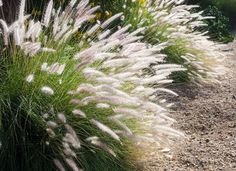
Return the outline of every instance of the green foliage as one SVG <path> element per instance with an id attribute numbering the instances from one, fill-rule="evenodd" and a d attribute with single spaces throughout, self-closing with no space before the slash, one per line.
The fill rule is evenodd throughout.
<path id="1" fill-rule="evenodd" d="M 236 1 L 234 0 L 226 0 L 228 1 L 220 0 L 211 0 L 213 1 L 207 0 L 190 0 L 189 3 L 194 4 L 199 4 L 202 8 L 204 11 L 204 15 L 207 16 L 212 16 L 216 18 L 205 21 L 208 25 L 207 31 L 208 30 L 212 39 L 225 43 L 230 42 L 234 39 L 234 38 L 230 30 L 234 24 L 235 19 L 236 15 Z"/>
<path id="2" fill-rule="evenodd" d="M 163 50 L 163 51 L 167 56 L 166 60 L 167 60 L 168 63 L 173 63 L 177 64 L 184 65 L 185 68 L 188 68 L 188 70 L 186 71 L 175 72 L 171 74 L 171 78 L 173 79 L 175 83 L 186 83 L 190 82 L 189 73 L 190 72 L 192 71 L 191 66 L 187 65 L 185 65 L 185 61 L 181 56 L 185 54 L 186 53 L 186 49 L 185 49 L 183 44 L 179 42 L 179 43 L 176 42 L 175 44 L 168 47 Z"/>
<path id="3" fill-rule="evenodd" d="M 232 29 L 235 28 L 236 24 L 236 0 L 226 0 L 228 1 L 222 0 L 215 0 L 214 2 L 213 0 L 213 5 L 217 6 L 223 13 L 226 16 L 230 19 L 230 22 Z"/>
<path id="4" fill-rule="evenodd" d="M 235 9 L 236 11 L 236 0 L 188 0 L 189 3 L 194 4 L 199 4 L 204 8 L 205 8 L 210 5 L 214 5 L 222 11 L 224 11 L 227 15 L 231 16 L 235 16 L 236 14 Z"/>
<path id="5" fill-rule="evenodd" d="M 233 36 L 230 32 L 229 30 L 230 24 L 229 18 L 228 18 L 222 14 L 222 12 L 215 6 L 210 6 L 205 10 L 204 15 L 207 16 L 214 16 L 215 18 L 216 19 L 211 19 L 206 21 L 206 22 L 208 25 L 207 30 L 209 31 L 211 38 L 225 43 L 233 41 L 234 37 Z"/>

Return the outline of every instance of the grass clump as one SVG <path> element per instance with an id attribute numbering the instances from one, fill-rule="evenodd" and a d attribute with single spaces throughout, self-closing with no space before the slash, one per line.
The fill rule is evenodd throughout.
<path id="1" fill-rule="evenodd" d="M 134 30 L 138 28 L 143 28 L 143 40 L 151 44 L 163 43 L 167 43 L 167 47 L 162 51 L 166 56 L 166 61 L 172 63 L 180 64 L 187 68 L 187 71 L 175 73 L 172 75 L 175 82 L 192 82 L 199 83 L 216 81 L 218 75 L 225 73 L 221 63 L 227 54 L 222 51 L 223 44 L 212 41 L 203 28 L 207 28 L 207 23 L 215 20 L 211 17 L 212 13 L 203 15 L 203 11 L 197 12 L 198 5 L 185 5 L 183 1 L 166 1 L 162 0 L 152 1 L 133 1 L 117 0 L 117 5 L 113 6 L 112 5 L 111 1 L 104 2 L 102 1 L 97 2 L 103 4 L 104 10 L 109 9 L 113 14 L 121 10 L 124 14 L 125 18 L 121 24 L 126 25 L 131 24 L 130 30 Z"/>
<path id="2" fill-rule="evenodd" d="M 180 137 L 184 135 L 169 127 L 175 121 L 166 115 L 169 104 L 163 99 L 157 96 L 156 92 L 166 92 L 176 95 L 171 91 L 161 87 L 170 82 L 169 75 L 173 72 L 186 70 L 180 66 L 173 64 L 164 64 L 165 60 L 161 51 L 165 48 L 165 44 L 150 44 L 142 41 L 141 30 L 130 30 L 128 26 L 117 28 L 113 25 L 123 19 L 123 14 L 119 13 L 103 21 L 98 21 L 96 12 L 100 7 L 90 6 L 87 0 L 79 1 L 73 0 L 61 8 L 54 8 L 53 0 L 49 1 L 41 20 L 36 20 L 25 14 L 25 7 L 26 1 L 22 0 L 19 8 L 18 19 L 9 26 L 5 20 L 0 20 L 2 35 L 1 34 L 0 82 L 0 156 L 1 170 L 6 171 L 25 170 L 33 170 L 37 171 L 46 170 L 81 170 L 96 171 L 107 170 L 122 171 L 134 169 L 135 149 L 139 144 L 159 144 L 164 141 L 167 146 L 170 141 L 169 137 Z M 142 72 L 149 67 L 153 74 L 146 74 Z M 154 101 L 161 101 L 155 104 Z"/>

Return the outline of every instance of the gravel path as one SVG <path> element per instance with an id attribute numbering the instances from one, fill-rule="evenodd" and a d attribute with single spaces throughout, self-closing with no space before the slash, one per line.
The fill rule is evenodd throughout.
<path id="1" fill-rule="evenodd" d="M 172 116 L 177 120 L 176 128 L 186 132 L 188 138 L 183 142 L 179 142 L 173 147 L 174 151 L 172 158 L 163 157 L 152 152 L 147 159 L 142 160 L 142 163 L 139 164 L 143 166 L 143 171 L 216 171 L 220 170 L 225 171 L 236 171 L 236 42 L 234 45 L 235 55 L 227 59 L 225 66 L 229 69 L 225 77 L 221 79 L 221 85 L 215 85 L 199 87 L 193 86 L 180 86 L 175 88 L 175 91 L 181 95 L 174 100 L 176 104 L 175 111 Z"/>

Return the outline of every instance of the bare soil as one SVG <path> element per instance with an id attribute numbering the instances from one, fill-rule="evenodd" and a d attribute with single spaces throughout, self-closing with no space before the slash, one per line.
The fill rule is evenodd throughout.
<path id="1" fill-rule="evenodd" d="M 165 157 L 156 153 L 150 153 L 149 157 L 141 161 L 140 165 L 142 165 L 142 170 L 147 171 L 224 171 L 236 171 L 236 50 L 234 51 L 235 55 L 227 58 L 225 64 L 228 71 L 224 77 L 220 78 L 221 84 L 209 85 L 200 87 L 192 85 L 175 87 L 174 89 L 180 96 L 174 99 L 176 105 L 172 117 L 177 120 L 176 128 L 185 132 L 188 138 L 181 142 L 177 142 L 172 148 L 174 150 L 173 157 Z M 234 49 L 236 49 L 236 43 L 234 45 Z"/>

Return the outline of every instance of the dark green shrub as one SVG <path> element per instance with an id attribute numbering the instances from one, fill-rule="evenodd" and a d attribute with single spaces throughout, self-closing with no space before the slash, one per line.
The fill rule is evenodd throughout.
<path id="1" fill-rule="evenodd" d="M 234 38 L 231 32 L 230 31 L 230 21 L 228 17 L 224 16 L 222 12 L 215 6 L 207 6 L 209 7 L 205 10 L 204 15 L 209 16 L 213 16 L 216 18 L 214 19 L 206 20 L 206 22 L 208 25 L 207 30 L 208 30 L 210 35 L 212 39 L 223 42 L 228 43 L 226 42 L 231 42 L 233 39 Z"/>
<path id="2" fill-rule="evenodd" d="M 217 7 L 223 14 L 225 16 L 229 18 L 230 23 L 231 27 L 230 29 L 234 29 L 236 25 L 236 0 L 188 0 L 186 1 L 190 4 L 198 4 L 204 9 L 208 8 L 209 5 L 213 5 Z"/>

